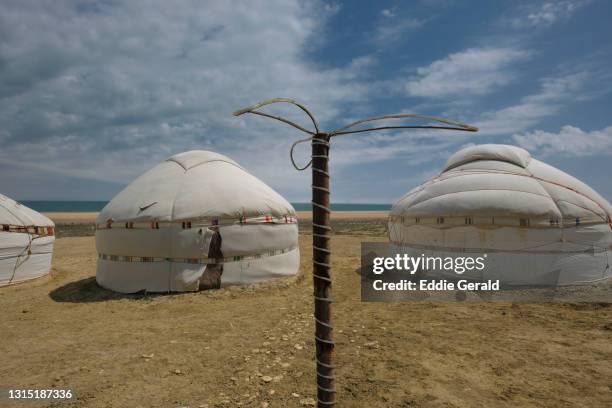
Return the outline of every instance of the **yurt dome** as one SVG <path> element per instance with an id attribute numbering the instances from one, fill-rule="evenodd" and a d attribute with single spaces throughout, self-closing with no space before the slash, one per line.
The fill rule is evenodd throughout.
<path id="1" fill-rule="evenodd" d="M 40 277 L 49 273 L 51 266 L 54 238 L 54 223 L 47 217 L 5 196 L 0 194 L 0 287 Z"/>
<path id="2" fill-rule="evenodd" d="M 500 279 L 501 283 L 521 285 L 564 285 L 598 281 L 612 276 L 610 265 L 612 258 L 612 209 L 611 204 L 587 185 L 562 171 L 535 159 L 524 149 L 508 145 L 485 144 L 464 148 L 451 156 L 441 174 L 410 191 L 394 204 L 390 213 L 389 226 L 390 241 L 399 250 L 419 256 L 471 256 L 487 254 L 484 271 L 474 271 L 472 279 Z"/>
<path id="3" fill-rule="evenodd" d="M 295 210 L 283 197 L 226 156 L 208 151 L 189 151 L 171 157 L 154 167 L 131 183 L 103 208 L 96 221 L 96 246 L 98 253 L 96 280 L 101 286 L 118 292 L 131 293 L 142 291 L 156 292 L 189 291 L 218 287 L 222 285 L 254 283 L 297 274 L 299 264 L 298 229 Z"/>

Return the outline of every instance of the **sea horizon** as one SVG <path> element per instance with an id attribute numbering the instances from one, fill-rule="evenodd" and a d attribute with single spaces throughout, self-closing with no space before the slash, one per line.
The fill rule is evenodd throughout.
<path id="1" fill-rule="evenodd" d="M 82 200 L 24 200 L 19 202 L 28 207 L 36 211 L 49 213 L 58 212 L 72 212 L 76 213 L 83 212 L 98 212 L 110 201 Z M 386 211 L 390 210 L 392 204 L 370 203 L 332 203 L 330 208 L 334 211 Z M 310 203 L 302 202 L 291 202 L 296 211 L 311 211 L 312 207 Z"/>

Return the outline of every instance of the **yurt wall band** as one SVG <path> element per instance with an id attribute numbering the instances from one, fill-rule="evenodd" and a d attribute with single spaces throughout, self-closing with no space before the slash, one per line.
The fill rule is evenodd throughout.
<path id="1" fill-rule="evenodd" d="M 503 283 L 521 285 L 555 284 L 562 285 L 586 283 L 607 279 L 612 276 L 610 265 L 612 261 L 612 208 L 606 200 L 585 184 L 571 176 L 530 156 L 526 150 L 509 145 L 479 145 L 466 148 L 452 155 L 442 173 L 409 192 L 393 205 L 389 218 L 389 238 L 398 251 L 417 255 L 458 257 L 463 253 L 487 254 L 486 269 L 466 278 L 478 279 L 500 279 Z"/>
<path id="2" fill-rule="evenodd" d="M 55 230 L 54 224 L 50 219 L 35 211 L 7 197 L 0 194 L 0 286 L 17 283 L 40 277 L 49 273 L 51 266 Z"/>
<path id="3" fill-rule="evenodd" d="M 296 274 L 299 266 L 298 231 L 295 210 L 287 201 L 232 160 L 219 154 L 205 151 L 192 151 L 173 156 L 144 174 L 119 193 L 99 214 L 96 224 L 96 245 L 98 253 L 97 281 L 100 285 L 116 291 L 130 293 L 144 290 L 151 292 L 192 291 L 231 284 L 253 283 Z"/>

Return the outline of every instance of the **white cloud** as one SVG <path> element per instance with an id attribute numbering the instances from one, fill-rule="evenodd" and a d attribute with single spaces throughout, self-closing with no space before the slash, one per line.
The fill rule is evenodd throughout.
<path id="1" fill-rule="evenodd" d="M 510 48 L 472 48 L 461 52 L 455 53 L 434 62 L 427 66 L 418 68 L 416 75 L 409 79 L 405 87 L 408 94 L 413 96 L 437 98 L 455 96 L 483 95 L 509 83 L 515 78 L 510 68 L 513 63 L 526 58 L 531 54 L 527 51 Z"/>
<path id="2" fill-rule="evenodd" d="M 408 160 L 412 165 L 416 165 L 428 162 L 434 159 L 440 159 L 448 156 L 452 146 L 456 145 L 457 141 L 463 139 L 457 135 L 449 135 L 449 131 L 431 132 L 429 138 L 420 132 L 413 131 L 397 132 L 390 136 L 383 134 L 371 134 L 367 137 L 341 138 L 335 140 L 335 149 L 333 164 L 342 166 L 387 161 L 400 157 L 404 160 Z"/>
<path id="3" fill-rule="evenodd" d="M 339 3 L 325 3 L 323 6 L 325 11 L 330 15 L 334 15 L 338 13 L 342 9 L 342 5 Z"/>
<path id="4" fill-rule="evenodd" d="M 389 18 L 397 16 L 394 9 L 384 9 L 381 11 L 381 15 L 384 17 L 388 17 Z"/>
<path id="5" fill-rule="evenodd" d="M 373 42 L 379 46 L 390 45 L 405 38 L 409 32 L 419 29 L 425 25 L 426 21 L 413 18 L 396 18 L 391 13 L 381 20 L 372 38 Z"/>
<path id="6" fill-rule="evenodd" d="M 582 91 L 589 79 L 589 74 L 585 72 L 580 72 L 558 77 L 546 78 L 542 80 L 539 92 L 524 97 L 516 104 L 495 111 L 485 112 L 475 124 L 479 128 L 482 135 L 507 135 L 525 130 L 535 125 L 542 119 L 557 114 L 561 108 L 575 100 L 583 97 Z"/>
<path id="7" fill-rule="evenodd" d="M 590 2 L 586 0 L 559 0 L 557 1 L 548 1 L 538 4 L 532 4 L 525 8 L 519 17 L 512 20 L 512 25 L 517 28 L 521 28 L 529 26 L 534 27 L 544 27 L 549 26 L 560 20 L 566 19 L 579 9 Z"/>
<path id="8" fill-rule="evenodd" d="M 358 58 L 343 68 L 326 69 L 311 63 L 305 54 L 308 45 L 317 40 L 328 17 L 338 11 L 338 6 L 298 1 L 277 0 L 273 1 L 243 1 L 242 5 L 226 2 L 122 2 L 81 3 L 77 2 L 37 2 L 34 6 L 16 2 L 3 5 L 0 20 L 2 30 L 0 80 L 0 164 L 6 166 L 18 160 L 21 168 L 37 169 L 42 177 L 74 177 L 116 183 L 126 183 L 169 155 L 191 149 L 210 149 L 229 155 L 275 187 L 291 195 L 301 174 L 292 171 L 287 156 L 289 144 L 300 136 L 293 130 L 260 118 L 232 118 L 234 110 L 270 97 L 296 97 L 313 108 L 321 121 L 333 119 L 347 103 L 364 100 L 368 88 L 358 79 L 375 61 L 369 57 Z M 305 123 L 297 110 L 287 110 L 288 114 Z"/>
<path id="9" fill-rule="evenodd" d="M 456 1 L 454 0 L 421 0 L 422 4 L 428 7 L 447 7 L 451 5 Z"/>
<path id="10" fill-rule="evenodd" d="M 566 125 L 561 128 L 560 132 L 556 133 L 552 133 L 540 130 L 513 135 L 513 139 L 519 146 L 543 156 L 567 156 L 574 157 L 579 156 L 602 155 L 612 156 L 612 125 L 601 130 L 585 131 L 577 127 Z"/>

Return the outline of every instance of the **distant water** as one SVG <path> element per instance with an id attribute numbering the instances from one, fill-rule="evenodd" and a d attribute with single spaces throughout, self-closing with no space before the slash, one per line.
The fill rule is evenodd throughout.
<path id="1" fill-rule="evenodd" d="M 99 212 L 107 203 L 107 201 L 20 201 L 25 205 L 39 212 Z M 332 210 L 337 211 L 387 211 L 391 209 L 391 204 L 357 204 L 340 203 L 336 204 L 332 204 Z M 311 211 L 311 203 L 291 203 L 297 211 Z"/>
<path id="2" fill-rule="evenodd" d="M 391 209 L 391 204 L 361 204 L 339 203 L 336 204 L 332 203 L 332 210 L 337 211 L 387 211 Z M 311 211 L 312 207 L 310 203 L 291 203 L 297 211 Z"/>
<path id="3" fill-rule="evenodd" d="M 28 207 L 40 212 L 99 212 L 109 201 L 29 201 L 25 200 L 20 202 Z"/>

